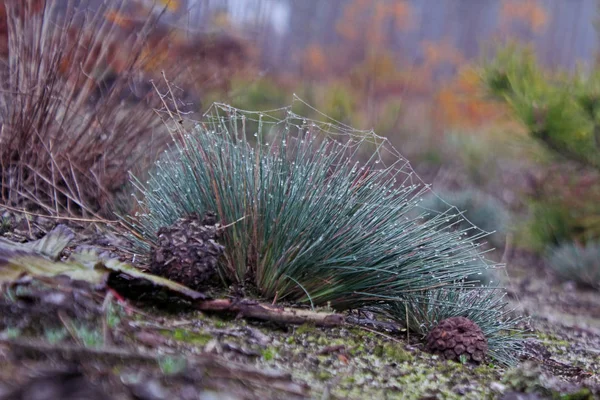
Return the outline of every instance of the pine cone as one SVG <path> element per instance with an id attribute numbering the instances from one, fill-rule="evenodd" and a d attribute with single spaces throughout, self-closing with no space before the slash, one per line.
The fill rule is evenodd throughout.
<path id="1" fill-rule="evenodd" d="M 463 317 L 452 317 L 442 321 L 433 329 L 429 333 L 426 338 L 426 349 L 433 354 L 440 354 L 445 358 L 451 360 L 458 360 L 461 355 L 465 355 L 468 361 L 479 363 L 483 361 L 488 350 L 487 339 L 479 326 L 467 318 Z"/>
<path id="2" fill-rule="evenodd" d="M 217 266 L 218 260 L 224 251 L 224 247 L 216 242 L 219 237 L 219 228 L 214 213 L 206 213 L 201 221 L 199 214 L 194 213 L 186 217 L 178 219 L 172 226 L 159 228 L 158 234 L 158 246 L 151 248 L 151 262 L 150 269 L 151 273 L 162 276 L 197 290 L 207 289 L 218 279 Z"/>

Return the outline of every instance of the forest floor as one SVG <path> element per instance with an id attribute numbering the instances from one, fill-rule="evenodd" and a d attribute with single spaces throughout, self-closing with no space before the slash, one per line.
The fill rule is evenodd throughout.
<path id="1" fill-rule="evenodd" d="M 555 280 L 539 260 L 525 252 L 513 252 L 507 268 L 511 279 L 507 284 L 508 294 L 517 310 L 530 316 L 531 335 L 526 341 L 527 354 L 516 368 L 503 368 L 491 362 L 480 365 L 462 364 L 443 360 L 424 351 L 420 336 L 381 331 L 375 326 L 348 323 L 330 328 L 259 321 L 222 314 L 208 314 L 192 309 L 180 300 L 153 298 L 142 293 L 136 299 L 122 300 L 123 292 L 62 278 L 22 279 L 0 288 L 0 399 L 298 399 L 438 399 L 455 398 L 478 399 L 600 399 L 600 295 L 600 293 Z M 0 210 L 4 216 L 0 236 L 21 242 L 41 238 L 55 223 L 41 218 L 22 218 Z M 115 237 L 91 227 L 78 230 L 75 242 L 113 251 Z"/>

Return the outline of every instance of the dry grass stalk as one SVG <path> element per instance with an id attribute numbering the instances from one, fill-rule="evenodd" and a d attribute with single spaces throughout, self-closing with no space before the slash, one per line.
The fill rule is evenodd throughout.
<path id="1" fill-rule="evenodd" d="M 125 32 L 105 15 L 111 10 L 119 12 L 126 2 L 109 0 L 93 10 L 76 1 L 43 0 L 6 1 L 6 24 L 8 47 L 5 66 L 2 71 L 2 88 L 0 95 L 0 191 L 2 204 L 40 208 L 50 215 L 79 214 L 90 216 L 106 215 L 117 193 L 125 187 L 129 170 L 162 149 L 164 142 L 160 121 L 151 107 L 134 94 L 142 79 L 139 66 L 147 45 L 147 37 L 157 23 L 158 15 L 149 16 L 137 32 Z"/>

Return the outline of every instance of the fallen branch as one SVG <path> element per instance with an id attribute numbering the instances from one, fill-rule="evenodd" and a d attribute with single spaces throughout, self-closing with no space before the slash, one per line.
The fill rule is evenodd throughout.
<path id="1" fill-rule="evenodd" d="M 326 327 L 338 326 L 343 325 L 345 321 L 344 316 L 340 314 L 312 311 L 312 310 L 278 307 L 271 305 L 249 300 L 239 300 L 218 299 L 214 300 L 200 301 L 194 303 L 196 308 L 202 311 L 217 312 L 225 312 L 236 313 L 239 317 L 251 318 L 268 321 L 299 325 L 309 323 L 319 326 Z"/>

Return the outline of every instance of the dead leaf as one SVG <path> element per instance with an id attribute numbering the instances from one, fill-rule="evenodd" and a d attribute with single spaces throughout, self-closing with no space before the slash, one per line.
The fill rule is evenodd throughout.
<path id="1" fill-rule="evenodd" d="M 43 238 L 37 241 L 24 244 L 15 243 L 2 239 L 0 243 L 0 284 L 13 282 L 25 275 L 37 277 L 52 277 L 64 275 L 74 280 L 85 281 L 94 284 L 103 286 L 107 280 L 110 274 L 123 274 L 135 279 L 145 280 L 150 282 L 155 286 L 164 288 L 183 296 L 191 300 L 197 300 L 206 299 L 206 296 L 183 285 L 161 277 L 146 273 L 132 266 L 113 258 L 101 254 L 95 249 L 91 247 L 81 247 L 75 250 L 66 261 L 56 261 L 62 251 L 68 244 L 73 237 L 73 233 L 67 227 L 60 225 Z"/>
<path id="2" fill-rule="evenodd" d="M 41 239 L 25 243 L 16 243 L 0 237 L 0 249 L 6 249 L 21 250 L 27 252 L 33 252 L 51 258 L 49 259 L 57 260 L 64 249 L 74 237 L 73 233 L 69 228 L 64 225 L 57 225 L 54 229 Z"/>

